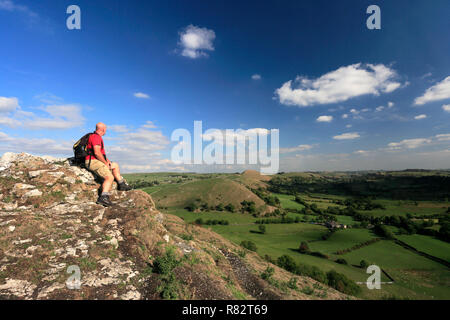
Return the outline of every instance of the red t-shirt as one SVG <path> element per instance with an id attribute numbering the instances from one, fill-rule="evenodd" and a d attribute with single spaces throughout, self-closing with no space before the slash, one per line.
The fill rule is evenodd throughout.
<path id="1" fill-rule="evenodd" d="M 92 153 L 93 151 L 93 146 L 98 145 L 102 146 L 101 147 L 101 152 L 104 156 L 106 154 L 104 148 L 103 140 L 101 136 L 97 134 L 94 133 L 90 135 L 88 141 L 86 148 L 88 149 L 92 149 Z M 88 156 L 90 155 L 86 156 L 86 160 L 92 159 L 96 159 L 96 157 L 94 156 Z"/>

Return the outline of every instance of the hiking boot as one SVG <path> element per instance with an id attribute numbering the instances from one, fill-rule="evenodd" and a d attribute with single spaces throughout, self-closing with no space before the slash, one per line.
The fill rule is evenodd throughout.
<path id="1" fill-rule="evenodd" d="M 121 191 L 128 191 L 133 189 L 124 181 L 122 183 L 118 183 L 118 190 Z"/>
<path id="2" fill-rule="evenodd" d="M 106 207 L 112 206 L 113 204 L 110 199 L 108 195 L 101 195 L 97 200 L 96 204 L 100 204 Z"/>

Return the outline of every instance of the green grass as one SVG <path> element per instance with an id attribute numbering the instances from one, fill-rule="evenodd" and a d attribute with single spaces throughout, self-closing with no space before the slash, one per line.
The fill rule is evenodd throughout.
<path id="1" fill-rule="evenodd" d="M 400 240 L 417 249 L 418 250 L 450 262 L 450 243 L 445 242 L 438 239 L 433 238 L 429 236 L 415 234 L 413 235 L 397 235 L 396 237 Z"/>
<path id="2" fill-rule="evenodd" d="M 330 255 L 338 250 L 342 250 L 350 248 L 358 244 L 372 239 L 377 237 L 370 230 L 366 229 L 343 229 L 335 232 L 331 237 L 326 240 L 312 242 L 308 245 L 312 251 L 319 251 L 326 254 Z M 359 265 L 359 261 L 355 264 Z M 334 258 L 340 257 L 339 255 Z"/>
<path id="3" fill-rule="evenodd" d="M 272 195 L 278 197 L 280 201 L 282 208 L 291 209 L 296 209 L 301 210 L 304 206 L 294 201 L 295 197 L 296 196 L 291 195 L 287 195 L 283 194 L 272 193 Z"/>

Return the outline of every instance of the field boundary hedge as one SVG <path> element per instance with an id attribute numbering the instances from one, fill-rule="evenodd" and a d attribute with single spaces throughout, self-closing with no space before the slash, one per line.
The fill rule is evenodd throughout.
<path id="1" fill-rule="evenodd" d="M 353 246 L 353 247 L 342 250 L 339 250 L 333 253 L 334 254 L 338 255 L 342 255 L 358 249 L 360 249 L 367 246 L 375 243 L 383 239 L 381 238 L 375 238 L 358 244 Z"/>

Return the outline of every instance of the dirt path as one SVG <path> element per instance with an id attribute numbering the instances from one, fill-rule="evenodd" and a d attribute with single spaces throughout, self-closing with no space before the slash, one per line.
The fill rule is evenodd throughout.
<path id="1" fill-rule="evenodd" d="M 281 296 L 275 292 L 267 288 L 267 286 L 262 279 L 258 278 L 257 276 L 250 272 L 244 262 L 237 256 L 229 251 L 221 250 L 221 251 L 227 259 L 232 267 L 234 273 L 239 282 L 240 286 L 245 290 L 247 294 L 258 300 L 280 300 Z"/>

